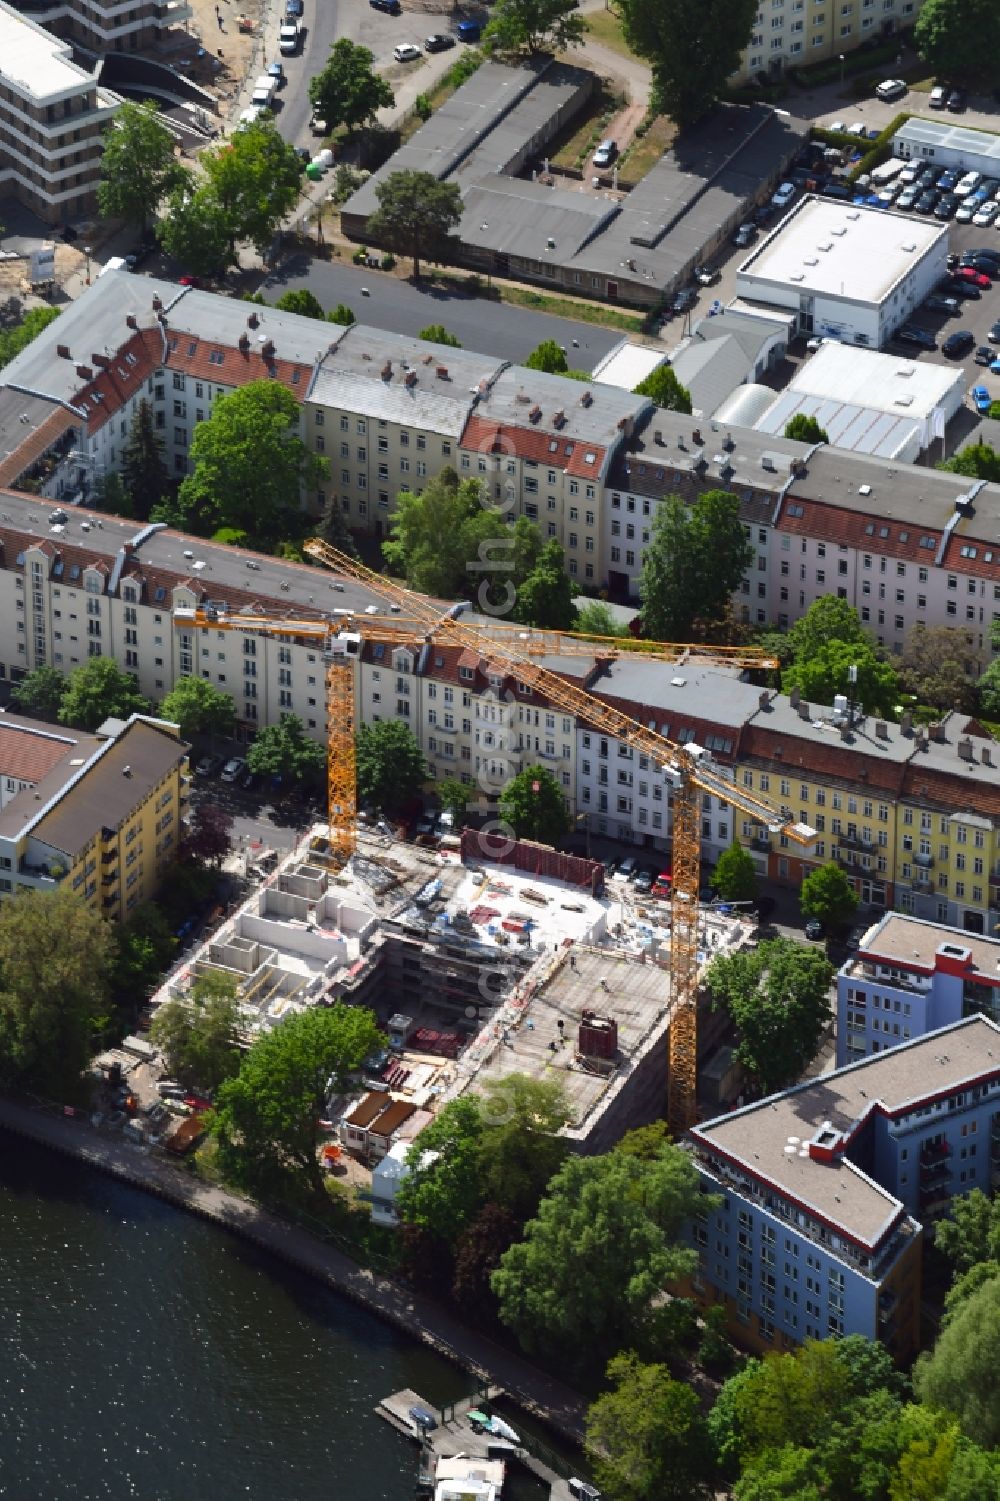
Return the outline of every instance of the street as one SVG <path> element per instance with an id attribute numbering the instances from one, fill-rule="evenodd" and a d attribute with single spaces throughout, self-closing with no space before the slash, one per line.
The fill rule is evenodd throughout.
<path id="1" fill-rule="evenodd" d="M 596 362 L 625 336 L 620 331 L 542 314 L 529 309 L 498 303 L 439 288 L 419 287 L 380 272 L 337 262 L 314 261 L 302 253 L 284 261 L 281 270 L 267 279 L 260 290 L 270 302 L 292 288 L 309 288 L 327 311 L 343 301 L 359 320 L 406 335 L 416 335 L 428 324 L 442 322 L 465 347 L 506 360 L 521 361 L 544 339 L 552 339 L 564 346 L 571 366 L 591 371 Z M 362 296 L 361 287 L 368 287 L 370 296 Z"/>

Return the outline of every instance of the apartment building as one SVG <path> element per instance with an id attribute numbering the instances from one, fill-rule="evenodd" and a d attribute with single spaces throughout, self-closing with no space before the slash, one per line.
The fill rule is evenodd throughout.
<path id="1" fill-rule="evenodd" d="M 4 713 L 0 718 L 0 893 L 8 894 L 24 888 L 47 890 L 63 882 L 112 921 L 123 920 L 136 905 L 153 897 L 163 872 L 176 856 L 185 821 L 188 798 L 187 745 L 180 740 L 177 725 L 134 714 L 126 723 L 111 721 L 93 736 Z"/>
<path id="2" fill-rule="evenodd" d="M 49 225 L 93 213 L 102 153 L 102 135 L 122 102 L 118 95 L 98 85 L 96 77 L 74 62 L 71 48 L 7 3 L 0 5 L 0 185 Z"/>
<path id="3" fill-rule="evenodd" d="M 903 1042 L 949 1026 L 970 1015 L 983 1014 L 995 1022 L 1000 1021 L 1000 941 L 896 912 L 888 913 L 865 933 L 859 946 L 838 972 L 838 989 L 837 1064 L 843 1064 L 899 1046 Z"/>
<path id="4" fill-rule="evenodd" d="M 731 83 L 749 82 L 763 74 L 779 74 L 785 70 L 835 58 L 868 42 L 882 41 L 914 23 L 921 8 L 922 0 L 763 0 L 756 15 L 751 39 Z"/>
<path id="5" fill-rule="evenodd" d="M 190 5 L 184 0 L 28 0 L 23 8 L 31 10 L 34 20 L 57 36 L 69 39 L 98 54 L 154 48 L 167 28 L 180 24 L 192 15 Z"/>
<path id="6" fill-rule="evenodd" d="M 945 1211 L 952 1196 L 979 1188 L 990 1194 L 1000 1182 L 1000 1028 L 984 1016 L 973 1016 L 694 1128 L 687 1139 L 705 1189 L 720 1196 L 719 1207 L 704 1213 L 693 1229 L 700 1262 L 693 1284 L 702 1302 L 724 1306 L 732 1336 L 756 1351 L 791 1348 L 805 1339 L 855 1334 L 882 1341 L 897 1360 L 904 1363 L 919 1347 L 922 1226 Z"/>

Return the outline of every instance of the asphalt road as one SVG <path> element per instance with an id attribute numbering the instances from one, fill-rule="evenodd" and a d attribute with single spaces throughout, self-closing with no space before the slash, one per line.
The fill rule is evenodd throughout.
<path id="1" fill-rule="evenodd" d="M 327 311 L 343 301 L 360 321 L 412 336 L 431 323 L 441 323 L 458 338 L 463 347 L 506 360 L 521 361 L 544 339 L 553 339 L 565 346 L 571 367 L 592 370 L 595 363 L 625 336 L 619 331 L 540 314 L 524 308 L 492 302 L 446 290 L 416 286 L 387 274 L 347 264 L 313 261 L 303 254 L 285 260 L 281 270 L 266 281 L 261 289 L 269 301 L 292 289 L 309 288 Z M 361 287 L 368 287 L 370 296 L 362 296 Z"/>

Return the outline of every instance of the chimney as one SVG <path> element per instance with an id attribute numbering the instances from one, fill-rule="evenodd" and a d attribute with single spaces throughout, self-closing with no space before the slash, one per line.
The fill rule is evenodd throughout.
<path id="1" fill-rule="evenodd" d="M 593 398 L 592 394 L 589 390 L 585 390 L 581 395 L 579 399 L 580 404 L 586 408 L 589 408 L 593 402 Z"/>
<path id="2" fill-rule="evenodd" d="M 86 365 L 78 364 L 76 367 L 76 374 L 83 379 L 88 380 L 92 379 L 93 375 L 92 369 Z"/>
<path id="3" fill-rule="evenodd" d="M 799 687 L 794 685 L 789 695 L 789 703 L 792 708 L 797 708 L 800 701 L 801 695 Z"/>
<path id="4" fill-rule="evenodd" d="M 393 368 L 391 360 L 387 360 L 381 369 L 380 375 L 383 380 L 389 380 L 392 378 Z"/>
<path id="5" fill-rule="evenodd" d="M 945 738 L 945 731 L 943 722 L 938 721 L 930 724 L 928 733 L 930 738 L 939 743 L 944 742 Z"/>
<path id="6" fill-rule="evenodd" d="M 158 294 L 154 294 L 152 300 L 152 307 L 154 311 L 160 311 L 163 305 L 161 299 Z"/>
<path id="7" fill-rule="evenodd" d="M 764 690 L 760 693 L 758 702 L 760 710 L 765 710 L 769 707 L 770 697 L 767 690 Z"/>
<path id="8" fill-rule="evenodd" d="M 981 748 L 981 763 L 988 766 L 992 766 L 990 746 L 984 744 Z"/>
<path id="9" fill-rule="evenodd" d="M 241 352 L 245 355 L 249 354 L 250 344 L 249 337 L 245 330 L 239 335 L 238 345 Z"/>
<path id="10" fill-rule="evenodd" d="M 839 732 L 841 740 L 845 742 L 849 740 L 851 732 L 851 724 L 845 723 L 840 726 Z"/>
<path id="11" fill-rule="evenodd" d="M 657 446 L 664 446 L 664 442 L 662 430 L 654 430 L 654 441 Z"/>
<path id="12" fill-rule="evenodd" d="M 106 355 L 100 353 L 92 353 L 91 360 L 93 365 L 100 368 L 109 368 L 111 361 Z"/>
<path id="13" fill-rule="evenodd" d="M 902 716 L 900 724 L 902 734 L 907 735 L 911 733 L 913 725 L 913 717 L 911 711 L 906 711 Z"/>
<path id="14" fill-rule="evenodd" d="M 417 384 L 418 380 L 418 375 L 416 371 L 411 370 L 407 371 L 404 380 L 405 387 L 411 388 Z"/>
<path id="15" fill-rule="evenodd" d="M 876 738 L 888 740 L 888 725 L 886 721 L 882 720 L 875 721 L 875 732 Z"/>
<path id="16" fill-rule="evenodd" d="M 700 445 L 703 441 L 700 429 L 697 428 L 692 431 L 692 441 L 696 444 Z"/>
<path id="17" fill-rule="evenodd" d="M 57 356 L 63 358 L 68 359 L 72 358 L 70 349 L 68 345 L 67 345 L 61 343 L 57 345 Z"/>
<path id="18" fill-rule="evenodd" d="M 160 324 L 165 327 L 168 321 L 166 312 L 161 310 L 157 314 L 157 318 Z"/>
<path id="19" fill-rule="evenodd" d="M 446 381 L 450 379 L 448 367 L 439 364 L 436 368 L 436 378 Z"/>
<path id="20" fill-rule="evenodd" d="M 267 339 L 263 344 L 261 348 L 262 358 L 267 362 L 273 361 L 275 356 L 275 346 L 273 340 Z"/>
<path id="21" fill-rule="evenodd" d="M 957 751 L 960 758 L 966 761 L 973 761 L 973 747 L 971 738 L 965 737 L 958 742 Z"/>
<path id="22" fill-rule="evenodd" d="M 803 700 L 799 700 L 797 707 L 797 711 L 800 718 L 805 721 L 809 721 L 811 717 L 811 711 L 809 703 Z"/>
<path id="23" fill-rule="evenodd" d="M 126 318 L 127 326 L 132 329 L 138 329 L 138 320 L 134 314 L 128 314 Z"/>
<path id="24" fill-rule="evenodd" d="M 259 327 L 260 319 L 258 314 L 255 311 L 250 313 L 247 320 L 247 324 L 249 328 L 255 330 Z"/>

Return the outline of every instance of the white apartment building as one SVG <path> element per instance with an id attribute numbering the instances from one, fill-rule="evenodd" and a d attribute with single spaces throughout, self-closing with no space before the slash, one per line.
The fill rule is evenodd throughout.
<path id="1" fill-rule="evenodd" d="M 102 152 L 102 135 L 122 102 L 117 94 L 98 86 L 96 78 L 73 60 L 72 48 L 6 3 L 0 3 L 0 185 L 47 223 L 54 224 L 93 213 Z"/>
<path id="2" fill-rule="evenodd" d="M 731 81 L 735 83 L 751 81 L 763 74 L 779 74 L 787 69 L 835 58 L 875 39 L 883 40 L 912 25 L 920 11 L 923 0 L 762 0 L 755 18 L 751 40 Z"/>

